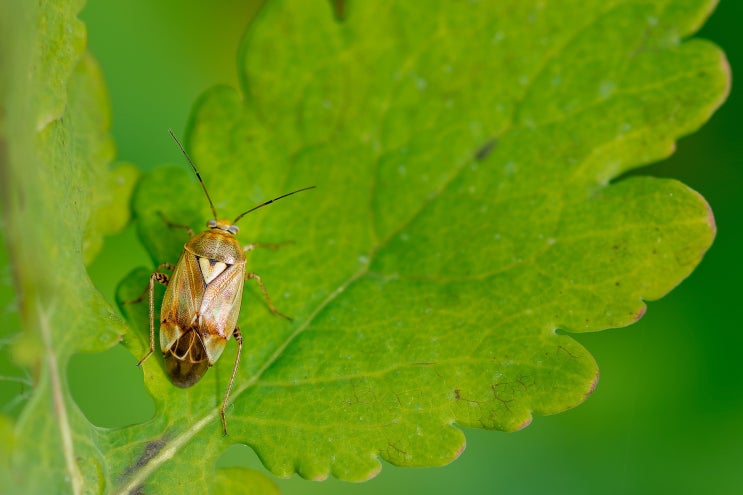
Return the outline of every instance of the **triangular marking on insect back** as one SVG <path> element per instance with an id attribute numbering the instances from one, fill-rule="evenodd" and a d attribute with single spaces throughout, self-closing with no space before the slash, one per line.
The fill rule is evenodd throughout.
<path id="1" fill-rule="evenodd" d="M 227 265 L 223 262 L 207 258 L 199 257 L 198 259 L 203 279 L 207 285 L 226 269 Z"/>

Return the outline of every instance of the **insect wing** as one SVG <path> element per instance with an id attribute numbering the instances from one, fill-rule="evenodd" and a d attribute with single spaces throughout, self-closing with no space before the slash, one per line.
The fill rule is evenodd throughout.
<path id="1" fill-rule="evenodd" d="M 204 283 L 194 255 L 185 250 L 177 264 L 166 290 L 161 307 L 161 320 L 160 337 L 161 349 L 164 353 L 190 328 L 196 324 L 196 315 L 204 294 Z"/>
<path id="2" fill-rule="evenodd" d="M 206 288 L 200 309 L 201 319 L 201 328 L 205 347 L 211 363 L 215 362 L 219 357 L 224 349 L 227 341 L 235 329 L 240 311 L 244 284 L 244 262 L 238 262 L 225 268 L 222 272 L 211 280 Z"/>

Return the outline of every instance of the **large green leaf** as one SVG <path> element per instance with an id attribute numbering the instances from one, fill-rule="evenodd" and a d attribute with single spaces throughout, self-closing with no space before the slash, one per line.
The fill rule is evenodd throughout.
<path id="1" fill-rule="evenodd" d="M 397 465 L 442 465 L 457 457 L 466 443 L 460 425 L 513 431 L 529 424 L 533 414 L 552 414 L 577 405 L 595 388 L 599 370 L 590 354 L 566 334 L 626 326 L 643 316 L 646 300 L 660 298 L 690 273 L 712 241 L 715 226 L 708 206 L 699 195 L 677 181 L 638 177 L 608 183 L 625 172 L 671 154 L 675 139 L 696 129 L 723 100 L 729 85 L 724 55 L 703 40 L 680 41 L 695 31 L 713 6 L 710 1 L 533 3 L 520 1 L 479 4 L 352 2 L 339 22 L 328 5 L 275 0 L 265 7 L 247 33 L 240 56 L 242 90 L 220 87 L 209 91 L 196 106 L 186 139 L 220 213 L 231 218 L 256 203 L 302 186 L 317 185 L 318 189 L 255 213 L 241 221 L 243 242 L 295 242 L 282 250 L 252 252 L 248 268 L 261 274 L 279 309 L 295 317 L 292 324 L 271 316 L 254 286 L 246 298 L 240 322 L 246 345 L 228 415 L 230 437 L 220 440 L 219 404 L 233 363 L 234 345 L 200 384 L 183 391 L 170 385 L 157 358 L 145 363 L 145 380 L 159 411 L 152 423 L 120 432 L 121 436 L 160 430 L 163 448 L 198 450 L 207 465 L 231 442 L 248 443 L 275 475 L 364 480 L 378 472 L 381 458 Z M 186 167 L 157 170 L 145 178 L 134 201 L 142 236 L 156 263 L 177 260 L 186 235 L 166 228 L 159 215 L 199 228 L 210 215 L 207 202 Z M 132 473 L 129 489 L 143 482 L 158 492 L 191 461 L 170 451 Z M 139 331 L 126 341 L 136 357 L 144 355 L 148 339 L 146 305 L 126 308 Z M 136 297 L 148 276 L 139 270 L 121 286 L 120 300 Z"/>
<path id="2" fill-rule="evenodd" d="M 187 390 L 170 385 L 157 354 L 143 364 L 145 384 L 155 400 L 157 414 L 149 422 L 116 430 L 95 429 L 77 409 L 68 392 L 63 370 L 73 351 L 103 349 L 118 340 L 125 330 L 91 287 L 83 267 L 100 242 L 92 237 L 106 221 L 95 205 L 124 204 L 126 192 L 107 200 L 111 180 L 105 166 L 111 158 L 105 100 L 94 62 L 83 55 L 83 27 L 73 18 L 79 5 L 10 3 L 20 21 L 7 31 L 14 77 L 3 80 L 3 215 L 25 332 L 15 347 L 18 360 L 34 371 L 32 397 L 15 425 L 0 417 L 2 484 L 17 492 L 205 493 L 250 486 L 270 493 L 275 488 L 249 471 L 215 471 L 215 460 L 232 442 L 248 443 L 274 474 L 364 480 L 379 471 L 381 458 L 397 465 L 441 465 L 454 459 L 464 447 L 463 426 L 513 431 L 528 424 L 533 414 L 552 414 L 577 405 L 594 389 L 599 371 L 591 355 L 567 334 L 628 325 L 644 314 L 644 300 L 659 298 L 690 273 L 712 241 L 715 224 L 702 197 L 676 181 L 636 177 L 608 184 L 624 172 L 670 155 L 676 139 L 700 126 L 727 95 L 728 75 L 723 54 L 708 42 L 684 39 L 697 30 L 715 2 L 696 0 L 657 1 L 445 3 L 354 2 L 334 13 L 330 2 L 270 1 L 249 29 L 240 55 L 241 89 L 213 88 L 198 103 L 185 139 L 221 213 L 230 218 L 261 201 L 304 185 L 319 187 L 243 218 L 241 240 L 293 245 L 250 253 L 249 269 L 259 272 L 279 309 L 295 318 L 291 323 L 271 315 L 256 287 L 248 286 L 240 322 L 246 345 L 227 417 L 230 435 L 222 437 L 218 409 L 235 356 L 233 343 L 200 383 Z M 186 167 L 157 169 L 142 180 L 133 201 L 141 235 L 155 262 L 177 261 L 186 233 L 166 228 L 159 215 L 198 228 L 210 217 L 204 197 Z M 122 337 L 137 359 L 148 346 L 147 304 L 123 306 L 134 329 Z M 120 301 L 138 296 L 151 269 L 138 269 L 119 286 Z"/>

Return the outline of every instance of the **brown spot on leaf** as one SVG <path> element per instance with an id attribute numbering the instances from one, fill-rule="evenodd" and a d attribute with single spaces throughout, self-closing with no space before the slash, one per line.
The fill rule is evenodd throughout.
<path id="1" fill-rule="evenodd" d="M 490 155 L 497 144 L 497 139 L 493 138 L 489 140 L 477 150 L 474 156 L 474 159 L 480 161 L 484 159 L 489 155 Z"/>
<path id="2" fill-rule="evenodd" d="M 133 464 L 129 465 L 119 478 L 122 481 L 126 480 L 134 473 L 143 467 L 162 450 L 166 442 L 165 437 L 154 441 L 148 442 L 145 446 L 144 450 L 137 460 Z M 144 493 L 139 491 L 143 488 L 140 486 L 132 493 Z"/>
<path id="3" fill-rule="evenodd" d="M 334 0 L 332 1 L 334 13 L 337 21 L 341 22 L 345 20 L 346 14 L 346 0 Z"/>
<path id="4" fill-rule="evenodd" d="M 634 321 L 636 322 L 640 320 L 645 314 L 647 309 L 647 306 L 643 306 L 643 307 L 639 312 L 634 315 Z"/>

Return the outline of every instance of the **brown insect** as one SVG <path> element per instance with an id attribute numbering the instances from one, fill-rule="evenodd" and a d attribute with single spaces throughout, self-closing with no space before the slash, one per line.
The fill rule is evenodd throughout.
<path id="1" fill-rule="evenodd" d="M 172 383 L 179 387 L 186 388 L 196 384 L 210 367 L 218 360 L 231 336 L 235 338 L 238 348 L 232 372 L 220 410 L 224 435 L 227 434 L 225 410 L 236 375 L 242 349 L 242 336 L 237 324 L 241 306 L 244 281 L 251 278 L 258 283 L 268 306 L 275 315 L 291 320 L 275 308 L 261 279 L 257 274 L 245 271 L 246 258 L 245 253 L 257 247 L 277 248 L 277 245 L 254 243 L 242 246 L 235 237 L 239 230 L 236 224 L 243 216 L 283 198 L 315 187 L 308 187 L 293 191 L 260 204 L 240 214 L 232 221 L 219 217 L 205 185 L 195 165 L 173 132 L 169 131 L 191 166 L 209 202 L 214 218 L 207 222 L 208 229 L 196 235 L 190 227 L 165 221 L 169 226 L 185 228 L 190 236 L 176 265 L 163 264 L 151 275 L 148 288 L 135 302 L 141 301 L 149 290 L 150 336 L 150 351 L 137 363 L 138 367 L 154 353 L 155 330 L 154 325 L 154 283 L 158 282 L 166 286 L 160 313 L 160 346 L 164 356 L 166 371 Z M 171 276 L 161 272 L 163 268 L 173 272 Z"/>

